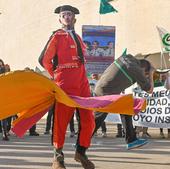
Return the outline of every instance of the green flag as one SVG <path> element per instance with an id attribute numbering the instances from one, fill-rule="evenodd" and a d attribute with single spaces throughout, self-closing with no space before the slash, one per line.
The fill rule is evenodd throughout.
<path id="1" fill-rule="evenodd" d="M 125 48 L 122 54 L 122 56 L 126 56 L 127 54 L 127 48 Z"/>
<path id="2" fill-rule="evenodd" d="M 99 13 L 102 14 L 106 14 L 112 12 L 119 12 L 108 2 L 113 0 L 100 0 L 100 9 Z"/>
<path id="3" fill-rule="evenodd" d="M 170 33 L 166 30 L 164 28 L 160 27 L 157 26 L 157 30 L 158 30 L 160 36 L 161 42 L 162 51 L 165 52 L 170 52 Z"/>
<path id="4" fill-rule="evenodd" d="M 87 72 L 86 76 L 89 78 L 91 77 L 91 73 Z"/>

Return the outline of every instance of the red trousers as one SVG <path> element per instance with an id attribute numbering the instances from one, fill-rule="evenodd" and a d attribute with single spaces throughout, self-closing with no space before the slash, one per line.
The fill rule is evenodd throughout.
<path id="1" fill-rule="evenodd" d="M 88 81 L 86 77 L 86 73 L 83 65 L 79 68 L 71 69 L 66 69 L 64 73 L 62 70 L 62 72 L 58 71 L 57 73 L 58 77 L 56 78 L 56 82 L 67 94 L 85 97 L 89 97 L 90 95 L 90 91 Z M 58 150 L 58 148 L 62 148 L 64 144 L 67 127 L 74 113 L 75 108 L 69 107 L 65 105 L 60 103 L 56 103 L 54 116 L 53 133 L 53 144 Z M 79 109 L 80 123 L 80 127 L 79 136 L 78 141 L 79 139 L 79 145 L 88 148 L 90 145 L 91 139 L 95 126 L 94 115 L 92 111 L 83 109 Z M 63 83 L 63 79 L 62 77 L 60 81 L 60 76 L 63 77 L 63 73 L 65 77 L 65 81 Z"/>
<path id="2" fill-rule="evenodd" d="M 57 103 L 55 110 L 54 120 L 53 133 L 53 143 L 56 148 L 62 148 L 64 144 L 67 127 L 72 117 L 74 112 L 74 108 L 69 107 L 64 105 L 60 103 Z M 94 130 L 94 116 L 92 112 L 92 111 L 81 109 L 79 109 L 80 123 L 79 140 L 79 145 L 84 147 L 88 148 L 90 145 L 92 134 Z"/>

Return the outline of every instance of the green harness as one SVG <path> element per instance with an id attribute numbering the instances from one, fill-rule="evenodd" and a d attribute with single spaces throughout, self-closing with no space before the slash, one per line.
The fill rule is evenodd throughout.
<path id="1" fill-rule="evenodd" d="M 132 84 L 133 84 L 133 80 L 132 79 L 123 68 L 124 67 L 120 66 L 120 65 L 115 59 L 114 63 L 122 72 L 128 79 L 131 83 Z"/>

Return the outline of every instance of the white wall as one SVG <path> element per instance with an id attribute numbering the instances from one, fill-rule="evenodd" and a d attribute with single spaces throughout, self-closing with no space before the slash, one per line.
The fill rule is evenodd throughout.
<path id="1" fill-rule="evenodd" d="M 140 53 L 146 54 L 145 53 L 160 52 L 160 43 L 158 33 L 156 29 L 156 25 L 161 26 L 168 30 L 170 33 L 170 17 L 169 13 L 170 9 L 170 0 L 117 0 L 111 3 L 119 12 L 115 14 L 112 13 L 104 15 L 99 15 L 99 0 L 86 0 L 82 1 L 78 0 L 31 0 L 0 0 L 0 12 L 2 13 L 0 16 L 0 58 L 10 65 L 13 70 L 18 69 L 23 69 L 27 66 L 34 68 L 39 65 L 38 58 L 52 31 L 60 28 L 60 24 L 58 22 L 58 16 L 53 13 L 54 9 L 58 6 L 65 4 L 70 4 L 79 8 L 81 13 L 77 18 L 76 28 L 78 33 L 81 35 L 81 25 L 110 25 L 116 26 L 116 58 L 120 55 L 123 49 L 127 48 L 129 53 L 135 54 Z"/>

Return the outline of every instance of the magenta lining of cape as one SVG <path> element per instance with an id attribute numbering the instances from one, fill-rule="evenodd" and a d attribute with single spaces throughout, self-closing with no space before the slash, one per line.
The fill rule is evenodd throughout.
<path id="1" fill-rule="evenodd" d="M 122 95 L 108 95 L 110 96 L 106 96 L 92 97 L 85 97 L 87 98 L 75 96 L 69 96 L 76 102 L 84 107 L 90 107 L 95 108 L 100 107 L 104 107 L 122 97 L 124 96 Z M 15 125 L 12 129 L 12 130 L 17 136 L 22 137 L 29 128 L 30 128 L 45 115 L 48 111 L 48 109 L 45 110 L 37 113 L 31 117 L 22 120 Z M 142 99 L 134 98 L 134 112 L 137 113 L 140 111 L 143 104 L 145 100 L 146 99 Z"/>

